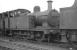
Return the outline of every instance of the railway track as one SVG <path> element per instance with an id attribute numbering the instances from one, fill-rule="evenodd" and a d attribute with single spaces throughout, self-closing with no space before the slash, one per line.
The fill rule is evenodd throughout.
<path id="1" fill-rule="evenodd" d="M 15 48 L 23 48 L 34 50 L 38 50 L 36 49 L 41 50 L 66 50 L 66 48 L 64 48 L 57 46 L 48 45 L 43 43 L 44 44 L 39 43 L 35 43 L 31 42 L 33 43 L 26 41 L 8 41 L 2 40 L 2 42 L 0 40 L 0 44 L 1 43 L 3 47 L 3 44 L 2 44 L 3 42 L 5 47 L 5 44 L 7 48 L 8 44 L 10 48 L 11 47 L 14 49 Z M 7 40 L 7 39 L 6 38 L 6 40 Z M 13 46 L 11 46 L 11 45 L 12 45 Z M 28 48 L 26 48 L 26 47 L 27 47 Z M 68 49 L 68 48 L 67 47 L 67 49 Z"/>
<path id="2" fill-rule="evenodd" d="M 40 41 L 29 39 L 23 38 L 11 37 L 5 37 L 1 36 L 1 38 L 9 40 L 9 42 L 25 42 L 23 43 L 28 42 L 36 44 L 45 45 L 52 46 L 56 46 L 64 48 L 68 48 L 72 47 L 73 48 L 77 48 L 76 46 L 77 46 L 76 44 L 72 44 L 72 45 L 68 43 L 56 42 L 52 42 L 44 41 Z"/>
<path id="3" fill-rule="evenodd" d="M 22 39 L 18 39 L 7 37 L 3 38 L 5 37 L 1 37 L 2 39 L 7 40 L 9 41 L 7 42 L 14 42 L 19 43 L 17 42 L 24 43 L 29 43 L 39 45 L 47 46 L 51 46 L 52 48 L 52 46 L 56 47 L 54 46 L 62 48 L 67 48 L 67 49 L 72 47 L 73 48 L 77 49 L 77 47 L 75 46 L 71 46 L 70 44 L 66 43 L 53 43 L 41 42 L 29 40 L 25 39 L 26 40 Z M 15 45 L 16 45 L 16 44 L 15 43 Z"/>

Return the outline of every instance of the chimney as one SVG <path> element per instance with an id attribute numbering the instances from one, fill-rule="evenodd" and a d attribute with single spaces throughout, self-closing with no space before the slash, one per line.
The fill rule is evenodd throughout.
<path id="1" fill-rule="evenodd" d="M 48 2 L 48 9 L 49 11 L 52 10 L 52 1 L 50 0 L 46 1 Z"/>

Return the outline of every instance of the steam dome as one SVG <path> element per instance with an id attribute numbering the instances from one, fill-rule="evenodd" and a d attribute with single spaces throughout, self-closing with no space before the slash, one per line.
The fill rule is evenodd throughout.
<path id="1" fill-rule="evenodd" d="M 40 12 L 40 6 L 35 6 L 34 8 L 34 12 Z"/>

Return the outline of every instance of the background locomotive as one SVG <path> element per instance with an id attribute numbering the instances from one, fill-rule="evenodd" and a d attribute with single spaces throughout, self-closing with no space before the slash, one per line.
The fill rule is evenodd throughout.
<path id="1" fill-rule="evenodd" d="M 71 7 L 67 8 L 62 8 L 60 9 L 60 13 L 54 9 L 53 11 L 52 7 L 52 3 L 51 5 L 52 1 L 50 0 L 48 2 L 48 10 L 44 11 L 45 12 L 40 12 L 40 8 L 39 6 L 35 6 L 34 8 L 34 12 L 32 13 L 30 13 L 30 11 L 20 14 L 17 16 L 10 17 L 10 13 L 8 12 L 7 11 L 7 16 L 4 16 L 4 14 L 0 15 L 3 16 L 0 21 L 0 28 L 2 32 L 5 32 L 2 34 L 9 36 L 13 37 L 14 38 L 18 38 L 16 37 L 21 38 L 32 40 L 41 41 L 56 42 L 54 41 L 61 42 L 66 42 L 70 41 L 71 43 L 71 41 L 76 42 L 77 37 L 76 32 L 77 34 L 77 26 L 76 19 L 77 19 L 76 15 L 77 17 L 76 12 L 77 12 L 76 9 L 77 9 L 76 6 Z M 76 2 L 75 5 L 77 4 Z"/>

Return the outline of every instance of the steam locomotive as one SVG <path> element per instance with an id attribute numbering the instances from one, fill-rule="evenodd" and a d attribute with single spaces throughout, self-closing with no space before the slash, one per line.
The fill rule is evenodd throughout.
<path id="1" fill-rule="evenodd" d="M 76 40 L 77 38 L 76 39 L 77 34 L 76 36 L 77 29 L 76 31 L 77 24 L 76 26 L 77 22 L 76 24 L 76 15 L 77 17 L 76 13 L 76 11 L 77 13 L 76 8 L 61 8 L 60 11 L 60 13 L 55 10 L 51 10 L 48 14 L 47 16 L 39 17 L 38 17 L 34 15 L 30 15 L 30 12 L 29 14 L 23 13 L 18 16 L 10 17 L 9 15 L 9 11 L 7 17 L 3 15 L 5 14 L 1 14 L 2 16 L 2 18 L 0 18 L 0 31 L 3 32 L 2 34 L 9 37 L 18 38 L 26 39 L 31 40 L 40 41 L 55 42 L 67 42 L 72 41 L 73 42 L 77 42 Z"/>

